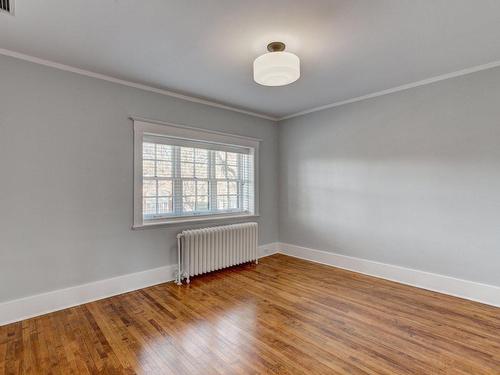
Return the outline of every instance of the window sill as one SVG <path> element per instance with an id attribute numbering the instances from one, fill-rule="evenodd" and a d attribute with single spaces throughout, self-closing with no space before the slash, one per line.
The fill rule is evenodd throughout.
<path id="1" fill-rule="evenodd" d="M 137 225 L 133 225 L 131 229 L 143 229 L 159 227 L 172 226 L 178 226 L 187 224 L 210 223 L 216 223 L 221 221 L 225 221 L 233 219 L 240 219 L 255 218 L 260 216 L 257 214 L 234 214 L 232 215 L 223 215 L 199 217 L 180 218 L 174 219 L 157 221 L 153 222 L 149 222 Z"/>

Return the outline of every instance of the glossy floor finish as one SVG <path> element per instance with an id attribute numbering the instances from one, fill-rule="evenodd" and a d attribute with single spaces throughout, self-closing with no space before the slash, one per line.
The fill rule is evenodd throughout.
<path id="1" fill-rule="evenodd" d="M 0 374 L 313 374 L 500 374 L 500 309 L 281 255 L 274 255 L 261 260 L 259 265 L 245 265 L 195 278 L 191 285 L 179 287 L 172 283 L 163 284 L 9 325 L 0 328 Z"/>

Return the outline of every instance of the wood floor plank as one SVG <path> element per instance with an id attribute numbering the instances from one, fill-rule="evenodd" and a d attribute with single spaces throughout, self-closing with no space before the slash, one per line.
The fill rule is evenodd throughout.
<path id="1" fill-rule="evenodd" d="M 304 308 L 309 310 L 307 315 L 313 315 L 319 312 L 323 312 L 317 317 L 315 317 L 315 321 L 320 321 L 322 316 L 329 316 L 332 312 L 336 314 L 336 315 L 344 313 L 342 311 L 323 311 L 321 310 L 337 304 L 333 301 L 329 300 L 321 304 L 317 304 L 316 301 L 309 301 L 308 306 L 304 306 Z M 377 322 L 376 320 L 381 318 L 391 319 L 393 310 L 383 311 L 382 315 L 378 311 L 370 313 L 370 307 L 363 303 L 363 314 L 360 314 L 362 320 L 373 315 L 373 319 L 369 319 L 368 321 L 371 325 L 376 326 Z M 356 312 L 357 307 L 351 304 L 348 315 L 344 316 L 344 319 L 350 321 L 349 327 L 352 328 L 356 326 L 356 321 L 349 318 L 358 316 Z M 368 340 L 367 336 L 370 331 L 370 327 L 366 327 L 362 330 L 364 342 Z M 387 332 L 379 332 L 376 334 L 383 334 L 387 335 Z M 344 299 L 353 299 L 350 297 L 345 295 Z M 359 303 L 355 298 L 352 302 Z M 397 313 L 397 306 L 393 306 L 396 310 Z M 412 315 L 413 324 L 415 320 Z M 310 291 L 307 293 L 310 294 L 314 292 Z M 408 349 L 408 345 L 404 346 Z M 280 280 L 284 282 L 287 280 Z M 395 340 L 393 336 L 392 341 Z M 314 320 L 313 322 L 310 324 L 314 324 Z"/>
<path id="2" fill-rule="evenodd" d="M 500 375 L 500 309 L 490 306 L 278 254 L 262 259 L 258 265 L 248 264 L 193 278 L 190 285 L 178 286 L 173 283 L 162 284 L 1 327 L 0 332 L 0 374 L 85 374 L 89 375 L 116 374 L 171 374 L 202 375 L 291 374 L 295 375 L 318 374 L 406 374 Z"/>

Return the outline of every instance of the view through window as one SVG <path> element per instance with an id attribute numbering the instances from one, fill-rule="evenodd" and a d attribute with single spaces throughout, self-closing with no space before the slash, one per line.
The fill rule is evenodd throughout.
<path id="1" fill-rule="evenodd" d="M 145 221 L 165 218 L 230 213 L 251 213 L 253 204 L 253 157 L 248 149 L 234 150 L 217 149 L 217 145 L 205 145 L 194 142 L 180 142 L 166 138 L 154 137 L 146 137 L 142 145 L 143 215 Z"/>

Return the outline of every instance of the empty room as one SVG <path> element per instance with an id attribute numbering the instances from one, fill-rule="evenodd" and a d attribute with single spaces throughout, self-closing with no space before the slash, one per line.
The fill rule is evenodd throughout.
<path id="1" fill-rule="evenodd" d="M 496 0 L 43 0 L 0 0 L 0 375 L 150 375 L 347 375 L 500 375 L 500 1 Z"/>

